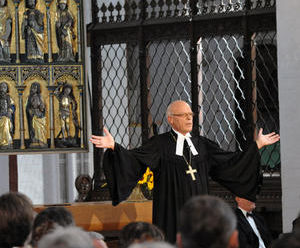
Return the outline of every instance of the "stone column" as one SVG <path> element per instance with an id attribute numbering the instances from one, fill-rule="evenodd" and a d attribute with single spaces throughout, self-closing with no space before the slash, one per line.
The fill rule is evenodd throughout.
<path id="1" fill-rule="evenodd" d="M 281 168 L 282 190 L 282 196 L 283 232 L 290 232 L 292 228 L 292 222 L 300 212 L 300 182 L 299 178 L 300 172 L 300 168 L 299 163 L 300 159 L 299 146 L 300 134 L 299 130 L 300 122 L 300 112 L 299 108 L 300 100 L 299 96 L 300 88 L 299 80 L 300 76 L 300 28 L 298 23 L 300 4 L 300 0 L 278 0 L 276 3 L 277 18 L 278 64 L 278 75 L 279 97 L 281 148 Z"/>
<path id="2" fill-rule="evenodd" d="M 9 190 L 9 156 L 7 155 L 1 155 L 0 158 L 1 169 L 0 178 L 0 195 L 1 195 L 8 192 Z"/>
<path id="3" fill-rule="evenodd" d="M 43 157 L 43 185 L 44 193 L 43 191 L 44 200 L 44 204 L 53 204 L 62 203 L 62 199 L 64 194 L 65 194 L 65 189 L 63 184 L 62 186 L 59 179 L 65 176 L 63 171 L 59 170 L 62 166 L 60 163 L 59 158 L 59 154 L 44 154 Z"/>

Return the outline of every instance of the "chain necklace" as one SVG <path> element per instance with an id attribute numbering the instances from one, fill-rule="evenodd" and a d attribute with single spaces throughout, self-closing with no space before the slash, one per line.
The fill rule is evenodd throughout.
<path id="1" fill-rule="evenodd" d="M 192 168 L 191 163 L 192 158 L 191 154 L 191 150 L 189 147 L 189 163 L 188 161 L 184 154 L 184 152 L 182 155 L 186 164 L 187 164 L 188 168 L 188 170 L 186 170 L 186 174 L 190 174 L 192 178 L 193 181 L 197 180 L 196 179 L 194 174 L 197 173 L 197 170 Z M 176 144 L 177 140 L 171 131 L 170 133 Z"/>

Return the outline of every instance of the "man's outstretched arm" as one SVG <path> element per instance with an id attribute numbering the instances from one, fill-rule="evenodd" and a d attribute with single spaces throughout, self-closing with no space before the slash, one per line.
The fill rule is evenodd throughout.
<path id="1" fill-rule="evenodd" d="M 280 136 L 274 132 L 265 135 L 263 134 L 263 130 L 264 129 L 260 128 L 256 141 L 258 149 L 260 149 L 265 146 L 273 144 L 280 140 Z"/>
<path id="2" fill-rule="evenodd" d="M 92 135 L 92 138 L 91 136 L 90 140 L 97 148 L 109 148 L 113 150 L 114 150 L 115 144 L 114 138 L 112 136 L 106 128 L 103 128 L 103 129 L 105 136 L 100 136 Z"/>

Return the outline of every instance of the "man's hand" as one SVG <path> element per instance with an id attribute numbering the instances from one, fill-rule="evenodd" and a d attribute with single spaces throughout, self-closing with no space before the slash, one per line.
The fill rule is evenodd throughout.
<path id="1" fill-rule="evenodd" d="M 265 146 L 270 145 L 280 140 L 280 136 L 274 132 L 264 135 L 263 136 L 263 131 L 262 127 L 259 131 L 256 141 L 258 148 L 259 149 L 260 149 Z"/>
<path id="2" fill-rule="evenodd" d="M 113 150 L 114 150 L 115 143 L 114 139 L 106 128 L 103 129 L 105 136 L 98 136 L 92 135 L 92 138 L 91 136 L 90 140 L 97 148 L 109 148 Z"/>

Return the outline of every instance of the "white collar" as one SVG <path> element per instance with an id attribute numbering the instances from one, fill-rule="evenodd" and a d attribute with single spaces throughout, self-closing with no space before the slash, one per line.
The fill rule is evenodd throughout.
<path id="1" fill-rule="evenodd" d="M 191 135 L 192 134 L 188 133 L 185 135 L 184 135 L 173 129 L 173 131 L 177 134 L 176 149 L 176 155 L 183 156 L 184 140 L 186 140 L 190 148 L 193 155 L 197 155 L 198 153 L 193 144 L 191 139 Z"/>
<path id="2" fill-rule="evenodd" d="M 242 212 L 245 217 L 247 218 L 248 217 L 247 214 L 248 212 L 240 207 L 238 207 Z M 253 211 L 249 212 L 249 213 L 253 213 L 251 212 Z"/>

